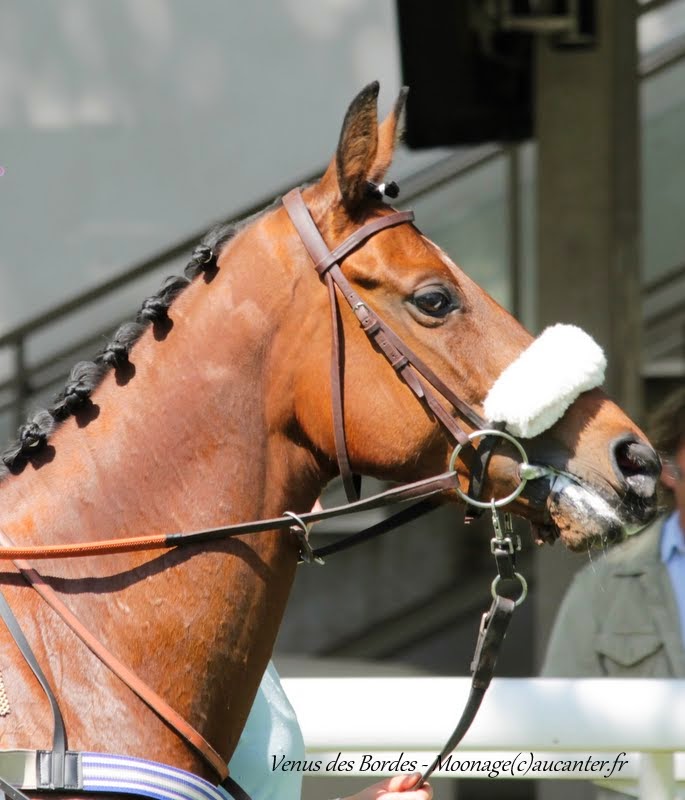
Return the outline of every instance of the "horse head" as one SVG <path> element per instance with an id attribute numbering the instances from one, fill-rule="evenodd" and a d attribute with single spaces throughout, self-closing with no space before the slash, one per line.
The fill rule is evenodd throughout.
<path id="1" fill-rule="evenodd" d="M 588 336 L 571 326 L 557 327 L 536 340 L 413 224 L 399 224 L 383 229 L 346 253 L 341 267 L 360 304 L 369 308 L 471 409 L 484 419 L 502 421 L 522 439 L 530 462 L 543 468 L 509 507 L 531 521 L 537 540 L 553 542 L 558 536 L 573 550 L 620 537 L 625 530 L 643 525 L 654 513 L 659 460 L 639 429 L 597 386 L 604 356 Z M 448 468 L 455 443 L 434 416 L 369 340 L 350 306 L 340 303 L 343 364 L 340 368 L 347 453 L 354 470 L 396 482 L 438 473 Z M 391 215 L 394 210 L 382 202 L 382 189 L 401 127 L 404 92 L 380 127 L 377 120 L 378 83 L 364 88 L 347 110 L 335 155 L 320 182 L 306 188 L 301 196 L 330 250 L 371 221 Z M 297 285 L 284 326 L 286 347 L 277 362 L 295 364 L 295 395 L 289 424 L 329 477 L 335 470 L 336 456 L 330 370 L 330 313 L 325 292 L 296 232 L 284 212 L 279 210 L 281 226 L 290 230 L 289 256 L 297 267 Z M 498 441 L 483 481 L 482 498 L 510 496 L 520 482 L 520 453 L 508 440 Z M 463 447 L 456 464 L 463 493 L 468 491 L 469 475 L 474 466 L 473 448 Z M 471 432 L 475 424 L 457 410 L 453 415 Z"/>

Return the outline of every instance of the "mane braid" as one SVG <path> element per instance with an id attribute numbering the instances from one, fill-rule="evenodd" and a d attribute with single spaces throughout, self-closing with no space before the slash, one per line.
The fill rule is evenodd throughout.
<path id="1" fill-rule="evenodd" d="M 33 412 L 28 421 L 19 428 L 16 441 L 8 445 L 0 455 L 0 481 L 9 474 L 19 474 L 34 456 L 43 451 L 58 424 L 88 405 L 92 394 L 110 369 L 119 369 L 129 364 L 129 353 L 149 325 L 166 321 L 170 307 L 174 300 L 201 273 L 214 271 L 219 257 L 224 247 L 239 231 L 281 201 L 279 197 L 270 206 L 238 222 L 216 224 L 195 248 L 182 276 L 171 276 L 164 281 L 158 293 L 145 299 L 133 322 L 123 323 L 93 361 L 80 361 L 73 367 L 63 390 L 55 397 L 51 406 Z"/>

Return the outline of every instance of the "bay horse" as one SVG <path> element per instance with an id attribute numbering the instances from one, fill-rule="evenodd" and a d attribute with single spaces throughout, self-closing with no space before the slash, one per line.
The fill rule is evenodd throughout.
<path id="1" fill-rule="evenodd" d="M 195 253 L 184 278 L 169 280 L 92 363 L 80 363 L 51 409 L 35 414 L 3 457 L 8 469 L 0 484 L 0 531 L 4 545 L 63 544 L 203 528 L 308 511 L 338 469 L 330 369 L 332 322 L 327 294 L 285 206 L 280 201 L 244 223 L 213 230 Z M 227 762 L 233 752 L 270 655 L 298 563 L 299 540 L 292 532 L 268 531 L 165 550 L 41 562 L 43 581 L 94 636 L 190 723 Z M 303 204 L 330 249 L 363 227 L 381 221 L 378 232 L 344 254 L 344 275 L 365 308 L 372 308 L 463 402 L 482 414 L 484 398 L 501 373 L 531 346 L 532 336 L 405 218 L 385 226 L 393 211 L 380 197 L 399 133 L 404 91 L 382 125 L 377 120 L 378 83 L 362 89 L 346 113 L 335 155 L 320 181 L 302 189 Z M 554 465 L 566 481 L 533 480 L 510 508 L 530 520 L 539 540 L 561 539 L 574 550 L 615 534 L 622 527 L 645 522 L 653 514 L 656 459 L 637 426 L 597 388 L 580 394 L 557 422 L 525 442 L 533 463 Z M 212 780 L 207 763 L 93 654 L 23 578 L 28 563 L 1 563 L 0 586 L 60 703 L 72 749 L 124 754 L 173 765 Z M 360 327 L 353 308 L 338 308 L 343 364 L 341 371 L 347 456 L 353 471 L 392 482 L 407 482 L 446 472 L 454 445 L 433 411 L 420 403 Z M 50 747 L 51 725 L 47 701 L 4 626 L 0 626 L 0 667 L 11 711 L 0 719 L 0 749 Z M 505 442 L 489 461 L 483 496 L 505 496 L 518 486 L 518 453 Z M 468 490 L 470 460 L 465 449 L 455 465 L 461 490 Z M 450 414 L 471 432 L 475 426 L 457 409 Z M 453 490 L 442 499 L 458 500 Z"/>

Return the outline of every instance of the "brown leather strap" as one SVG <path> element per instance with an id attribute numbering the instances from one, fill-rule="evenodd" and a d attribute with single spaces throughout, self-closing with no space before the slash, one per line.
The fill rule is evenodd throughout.
<path id="1" fill-rule="evenodd" d="M 131 670 L 127 667 L 99 642 L 62 601 L 36 570 L 26 561 L 17 559 L 13 562 L 25 579 L 50 606 L 87 647 L 144 702 L 206 761 L 223 781 L 228 775 L 227 763 L 204 738 L 201 734 L 186 721 Z M 14 543 L 0 530 L 0 543 L 5 547 L 11 547 Z"/>
<path id="2" fill-rule="evenodd" d="M 0 561 L 29 558 L 33 560 L 71 558 L 157 549 L 168 549 L 179 546 L 220 539 L 234 535 L 255 533 L 272 530 L 291 530 L 293 523 L 292 516 L 279 517 L 183 533 L 165 534 L 59 545 L 40 545 L 14 546 L 0 534 Z M 422 499 L 454 489 L 458 484 L 458 476 L 453 472 L 447 472 L 432 477 L 389 489 L 364 499 L 341 506 L 299 514 L 298 517 L 308 524 L 403 502 Z"/>
<path id="3" fill-rule="evenodd" d="M 329 252 L 314 265 L 319 275 L 323 275 L 330 267 L 341 261 L 355 249 L 380 230 L 414 220 L 414 213 L 410 211 L 403 211 L 390 214 L 371 221 L 354 232 L 331 252 Z M 301 196 L 299 190 L 293 190 Z M 285 205 L 288 194 L 284 198 Z M 317 228 L 315 232 L 321 236 Z M 307 216 L 312 219 L 307 210 Z"/>
<path id="4" fill-rule="evenodd" d="M 298 189 L 294 189 L 283 197 L 283 204 L 297 230 L 310 257 L 315 264 L 317 271 L 328 285 L 331 314 L 332 338 L 330 376 L 333 411 L 333 428 L 337 462 L 347 499 L 352 503 L 359 498 L 358 484 L 353 474 L 349 459 L 344 426 L 344 384 L 342 375 L 344 362 L 344 349 L 340 347 L 343 334 L 334 283 L 326 272 L 340 258 L 359 246 L 371 236 L 381 230 L 413 219 L 413 212 L 397 212 L 372 221 L 361 227 L 349 237 L 332 253 L 312 219 Z"/>
<path id="5" fill-rule="evenodd" d="M 330 280 L 336 284 L 357 317 L 362 328 L 409 387 L 420 402 L 425 405 L 455 440 L 463 445 L 468 444 L 468 435 L 418 376 L 419 374 L 434 388 L 460 413 L 478 428 L 485 428 L 485 420 L 453 393 L 439 377 L 422 361 L 362 299 L 343 274 L 339 264 L 347 255 L 380 230 L 413 220 L 413 212 L 395 212 L 371 221 L 357 230 L 331 252 L 317 228 L 298 188 L 283 197 L 284 206 L 319 274 L 323 276 L 329 286 L 334 329 L 338 323 L 337 295 L 330 291 Z M 342 406 L 335 398 L 341 396 L 340 379 L 340 355 L 334 351 L 332 357 L 339 360 L 332 370 L 332 384 L 334 399 L 334 430 L 338 462 L 344 482 L 351 473 L 345 440 Z"/>
<path id="6" fill-rule="evenodd" d="M 341 340 L 344 335 L 342 323 L 337 302 L 335 285 L 330 275 L 325 275 L 325 281 L 328 289 L 331 312 L 331 350 L 330 375 L 334 437 L 337 461 L 347 500 L 352 503 L 360 498 L 360 491 L 361 481 L 353 474 L 349 459 L 344 427 L 344 381 L 343 377 L 344 367 L 344 340 L 341 348 Z"/>
<path id="7" fill-rule="evenodd" d="M 70 544 L 50 545 L 29 545 L 23 546 L 5 545 L 0 535 L 0 561 L 5 561 L 29 558 L 35 560 L 69 558 L 99 555 L 109 555 L 117 553 L 141 551 L 170 547 L 167 541 L 167 535 L 161 534 L 154 536 L 144 536 Z"/>
<path id="8" fill-rule="evenodd" d="M 333 428 L 336 457 L 347 500 L 353 502 L 359 499 L 349 460 L 344 427 L 344 408 L 341 352 L 340 347 L 340 334 L 342 329 L 337 302 L 335 287 L 330 277 L 326 276 L 325 281 L 328 287 L 331 316 L 331 351 L 330 374 Z M 300 235 L 310 257 L 315 264 L 327 258 L 330 252 L 305 205 L 295 202 L 300 193 L 294 190 L 283 197 L 283 204 L 298 232 L 306 231 L 305 238 Z"/>
<path id="9" fill-rule="evenodd" d="M 361 326 L 367 334 L 379 347 L 388 360 L 403 377 L 402 369 L 407 365 L 411 366 L 435 388 L 457 409 L 476 426 L 482 428 L 486 421 L 452 392 L 444 383 L 392 330 L 361 298 L 351 285 L 338 265 L 330 267 L 330 273 L 359 320 Z M 455 430 L 450 431 L 457 441 L 461 441 L 460 436 L 466 436 L 453 420 Z M 424 394 L 420 393 L 410 385 L 419 400 L 424 400 L 428 395 L 424 386 Z M 439 404 L 432 394 L 430 393 L 435 402 Z"/>
<path id="10" fill-rule="evenodd" d="M 413 790 L 419 789 L 431 775 L 457 746 L 466 734 L 475 718 L 493 676 L 497 659 L 515 608 L 515 601 L 496 594 L 488 612 L 483 615 L 481 626 L 471 667 L 472 683 L 469 695 L 465 706 L 454 730 L 441 751 L 413 786 Z"/>

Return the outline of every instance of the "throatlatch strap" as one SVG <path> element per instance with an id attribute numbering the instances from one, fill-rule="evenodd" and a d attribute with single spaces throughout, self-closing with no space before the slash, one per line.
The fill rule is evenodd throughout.
<path id="1" fill-rule="evenodd" d="M 361 477 L 353 474 L 349 460 L 344 427 L 344 377 L 344 331 L 337 302 L 335 285 L 330 275 L 325 275 L 325 281 L 328 289 L 331 312 L 331 328 L 332 332 L 331 347 L 330 377 L 333 411 L 334 438 L 339 469 L 346 497 L 349 502 L 354 502 L 360 499 Z"/>

